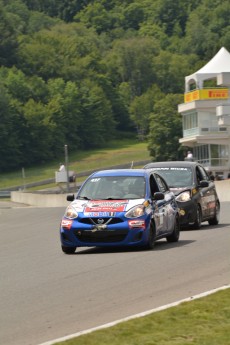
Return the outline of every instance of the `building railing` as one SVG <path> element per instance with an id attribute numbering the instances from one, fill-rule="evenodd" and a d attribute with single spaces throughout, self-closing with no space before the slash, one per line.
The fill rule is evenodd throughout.
<path id="1" fill-rule="evenodd" d="M 205 167 L 228 167 L 229 165 L 229 159 L 227 158 L 212 158 L 208 159 L 209 158 L 205 159 L 196 159 L 194 160 L 201 164 Z"/>
<path id="2" fill-rule="evenodd" d="M 212 133 L 223 133 L 228 134 L 229 132 L 229 131 L 227 127 L 200 127 L 202 128 L 197 127 L 195 128 L 194 128 L 183 130 L 183 136 L 184 138 L 199 135 L 203 135 Z"/>

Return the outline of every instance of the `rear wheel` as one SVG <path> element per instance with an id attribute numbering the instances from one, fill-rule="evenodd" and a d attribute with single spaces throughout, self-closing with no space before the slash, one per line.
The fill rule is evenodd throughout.
<path id="1" fill-rule="evenodd" d="M 153 249 L 155 244 L 156 236 L 155 226 L 152 224 L 151 223 L 148 235 L 148 239 L 146 247 L 146 249 Z"/>
<path id="2" fill-rule="evenodd" d="M 193 225 L 193 229 L 196 229 L 197 230 L 201 228 L 202 218 L 202 213 L 200 205 L 197 205 L 197 210 L 196 219 Z"/>
<path id="3" fill-rule="evenodd" d="M 220 206 L 219 202 L 216 202 L 215 211 L 215 216 L 208 221 L 209 225 L 217 225 L 219 223 L 220 213 Z"/>
<path id="4" fill-rule="evenodd" d="M 168 236 L 166 238 L 168 243 L 169 242 L 177 242 L 179 240 L 180 232 L 180 226 L 179 217 L 176 217 L 175 219 L 173 232 Z"/>
<path id="5" fill-rule="evenodd" d="M 62 246 L 62 251 L 66 254 L 74 254 L 76 250 L 76 247 L 72 247 Z"/>

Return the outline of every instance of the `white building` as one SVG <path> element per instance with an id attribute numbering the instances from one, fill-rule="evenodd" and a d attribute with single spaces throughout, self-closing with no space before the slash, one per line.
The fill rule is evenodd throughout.
<path id="1" fill-rule="evenodd" d="M 184 146 L 191 148 L 195 160 L 201 163 L 215 174 L 220 175 L 226 178 L 230 172 L 230 54 L 223 46 L 216 55 L 203 67 L 191 75 L 185 77 L 185 86 L 184 103 L 178 105 L 178 112 L 183 116 L 183 137 L 178 141 Z"/>

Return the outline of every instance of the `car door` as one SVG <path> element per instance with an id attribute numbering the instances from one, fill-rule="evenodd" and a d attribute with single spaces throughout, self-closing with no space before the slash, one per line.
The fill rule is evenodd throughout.
<path id="1" fill-rule="evenodd" d="M 210 213 L 210 206 L 212 206 L 211 203 L 213 200 L 214 195 L 213 194 L 214 190 L 213 189 L 213 184 L 210 180 L 209 182 L 209 178 L 205 171 L 203 167 L 198 165 L 196 168 L 197 181 L 199 190 L 200 203 L 201 205 L 203 218 L 208 218 Z M 208 186 L 206 187 L 201 187 L 200 184 L 201 181 L 206 181 L 208 182 Z"/>
<path id="2" fill-rule="evenodd" d="M 170 214 L 170 192 L 168 187 L 162 177 L 157 174 L 155 174 L 156 183 L 157 183 L 159 191 L 160 192 L 164 193 L 165 197 L 163 200 L 158 200 L 157 203 L 158 209 L 159 209 L 160 233 L 161 234 L 168 232 L 170 226 L 170 222 L 169 218 Z"/>
<path id="3" fill-rule="evenodd" d="M 209 176 L 205 170 L 202 166 L 199 166 L 200 171 L 203 180 L 208 181 L 209 184 L 208 187 L 202 189 L 203 198 L 205 198 L 205 201 L 204 201 L 206 209 L 205 210 L 205 217 L 209 217 L 211 215 L 215 214 L 215 204 L 216 198 L 215 189 L 215 185 L 213 181 L 211 180 Z"/>
<path id="4" fill-rule="evenodd" d="M 165 201 L 163 200 L 154 200 L 154 193 L 159 192 L 160 192 L 160 189 L 156 180 L 155 175 L 154 173 L 151 173 L 149 179 L 150 193 L 152 202 L 153 212 L 152 216 L 154 219 L 154 220 L 156 227 L 156 235 L 158 236 L 162 233 L 164 225 L 164 207 Z"/>

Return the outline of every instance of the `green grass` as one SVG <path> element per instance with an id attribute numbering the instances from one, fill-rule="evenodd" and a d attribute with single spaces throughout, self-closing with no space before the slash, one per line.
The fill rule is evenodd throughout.
<path id="1" fill-rule="evenodd" d="M 73 170 L 77 173 L 90 170 L 102 169 L 106 167 L 122 164 L 134 162 L 151 159 L 147 146 L 147 142 L 138 142 L 135 140 L 127 140 L 123 139 L 118 141 L 111 141 L 107 146 L 102 149 L 73 152 L 69 151 L 68 159 L 69 163 L 69 170 Z M 35 182 L 45 180 L 50 178 L 54 178 L 56 169 L 58 170 L 60 162 L 65 162 L 64 147 L 63 150 L 63 157 L 48 164 L 41 164 L 35 167 L 25 168 L 25 180 L 22 176 L 22 169 L 13 172 L 0 174 L 0 189 L 24 184 L 25 183 Z"/>
<path id="2" fill-rule="evenodd" d="M 60 345 L 230 345 L 230 289 L 226 289 L 205 297 L 189 302 L 184 302 L 180 305 L 143 317 L 131 320 L 106 329 L 99 330 L 67 341 L 56 343 Z"/>

